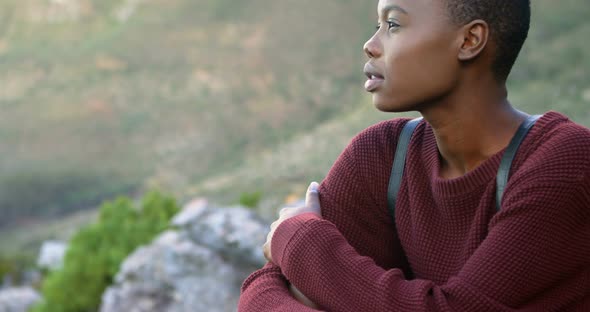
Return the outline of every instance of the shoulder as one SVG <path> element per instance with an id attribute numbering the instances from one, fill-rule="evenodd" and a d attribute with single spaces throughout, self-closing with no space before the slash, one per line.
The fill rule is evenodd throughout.
<path id="1" fill-rule="evenodd" d="M 395 147 L 400 134 L 405 124 L 413 118 L 394 118 L 388 120 L 382 121 L 368 127 L 353 137 L 346 149 L 351 153 L 358 156 L 369 153 L 372 154 L 389 154 Z"/>
<path id="2" fill-rule="evenodd" d="M 514 211 L 523 209 L 535 211 L 537 218 L 544 213 L 552 218 L 556 218 L 555 213 L 559 212 L 561 216 L 567 217 L 573 215 L 585 216 L 590 212 L 587 208 L 590 203 L 590 130 L 575 123 L 559 113 L 551 112 L 543 116 L 532 129 L 530 138 L 524 140 L 522 154 L 519 149 L 519 162 L 513 163 L 512 172 L 507 185 L 502 202 L 502 210 L 509 215 Z"/>
<path id="3" fill-rule="evenodd" d="M 328 174 L 328 180 L 332 181 L 334 177 L 343 175 L 344 173 L 349 176 L 348 181 L 357 181 L 359 185 L 363 185 L 367 183 L 376 183 L 382 179 L 387 179 L 393 162 L 394 152 L 400 132 L 405 124 L 412 119 L 408 118 L 395 118 L 377 123 L 366 128 L 353 137 L 347 146 L 340 155 Z"/>
<path id="4" fill-rule="evenodd" d="M 527 177 L 554 183 L 576 183 L 590 176 L 590 129 L 575 123 L 565 116 L 555 112 L 549 112 L 542 117 L 533 128 L 534 132 L 526 148 L 526 158 L 522 160 L 514 177 L 516 179 Z"/>

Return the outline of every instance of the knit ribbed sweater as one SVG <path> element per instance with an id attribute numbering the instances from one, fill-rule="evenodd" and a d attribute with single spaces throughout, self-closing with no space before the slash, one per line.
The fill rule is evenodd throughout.
<path id="1" fill-rule="evenodd" d="M 322 218 L 308 212 L 288 219 L 277 227 L 271 245 L 273 260 L 247 278 L 243 284 L 238 310 L 244 312 L 281 311 L 314 311 L 295 300 L 288 291 L 289 282 L 326 311 L 590 311 L 590 131 L 556 112 L 548 112 L 539 119 L 522 143 L 514 160 L 499 212 L 495 208 L 495 179 L 504 150 L 500 151 L 463 176 L 451 179 L 440 178 L 440 157 L 432 128 L 424 120 L 418 125 L 410 142 L 404 176 L 396 203 L 395 224 L 389 214 L 387 204 L 387 189 L 398 136 L 408 119 L 392 119 L 371 126 L 356 136 L 338 158 L 319 188 Z"/>

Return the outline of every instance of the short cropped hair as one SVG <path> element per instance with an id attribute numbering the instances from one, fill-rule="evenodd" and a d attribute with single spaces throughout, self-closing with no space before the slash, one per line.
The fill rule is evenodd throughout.
<path id="1" fill-rule="evenodd" d="M 477 19 L 481 19 L 488 23 L 490 30 L 490 37 L 496 44 L 497 49 L 492 69 L 497 79 L 504 81 L 507 79 L 522 47 L 528 35 L 531 15 L 530 0 L 445 0 L 447 3 L 447 8 L 452 22 L 458 25 L 465 25 Z"/>

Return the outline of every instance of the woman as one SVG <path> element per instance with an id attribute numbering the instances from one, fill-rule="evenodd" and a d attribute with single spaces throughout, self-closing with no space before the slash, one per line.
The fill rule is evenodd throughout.
<path id="1" fill-rule="evenodd" d="M 513 108 L 507 99 L 506 80 L 528 33 L 530 14 L 530 0 L 380 0 L 378 6 L 378 28 L 363 47 L 369 59 L 364 69 L 368 78 L 365 88 L 372 93 L 374 105 L 384 112 L 418 111 L 424 117 L 413 133 L 408 149 L 404 175 L 395 204 L 395 219 L 389 217 L 387 203 L 388 182 L 399 135 L 408 119 L 393 119 L 372 126 L 355 137 L 340 156 L 321 185 L 311 184 L 305 206 L 281 210 L 279 219 L 273 223 L 263 251 L 269 262 L 244 282 L 238 310 L 246 311 L 419 311 L 590 311 L 590 131 L 556 112 L 548 112 L 539 118 L 522 142 L 512 164 L 509 179 L 496 212 L 496 176 L 504 150 L 528 115 Z"/>

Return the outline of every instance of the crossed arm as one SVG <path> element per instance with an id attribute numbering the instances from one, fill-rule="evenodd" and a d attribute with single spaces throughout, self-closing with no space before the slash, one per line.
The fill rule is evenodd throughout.
<path id="1" fill-rule="evenodd" d="M 532 311 L 544 310 L 553 311 L 568 309 L 576 300 L 587 299 L 590 287 L 589 248 L 588 212 L 573 194 L 583 190 L 572 185 L 553 186 L 556 192 L 571 194 L 562 199 L 573 210 L 551 214 L 549 209 L 539 210 L 533 199 L 523 193 L 519 194 L 528 205 L 516 208 L 499 217 L 486 239 L 456 276 L 451 277 L 444 285 L 438 285 L 425 279 L 406 280 L 400 270 L 395 268 L 386 270 L 375 264 L 371 258 L 359 255 L 330 221 L 324 220 L 311 213 L 296 216 L 284 222 L 277 230 L 277 241 L 273 241 L 273 257 L 279 266 L 269 265 L 268 270 L 273 270 L 274 281 L 257 280 L 259 288 L 244 284 L 244 292 L 253 291 L 270 299 L 268 309 L 257 311 L 313 311 L 298 302 L 289 295 L 286 279 L 298 286 L 312 300 L 328 311 L 511 311 L 516 307 Z M 247 308 L 245 304 L 242 311 L 254 311 Z M 327 255 L 318 259 L 317 254 Z"/>
<path id="2" fill-rule="evenodd" d="M 371 227 L 366 225 L 376 221 L 374 215 L 365 215 L 354 209 L 357 206 L 374 205 L 370 198 L 359 185 L 359 175 L 355 170 L 356 165 L 353 161 L 354 145 L 350 145 L 338 158 L 319 188 L 321 211 L 322 216 L 325 220 L 329 220 L 338 226 L 347 239 L 360 251 L 379 259 L 381 265 L 396 266 L 400 261 L 400 253 L 390 247 L 396 246 L 393 229 L 386 233 L 375 233 L 382 238 L 373 241 L 382 244 L 376 249 L 387 251 L 380 254 L 371 254 L 368 242 L 359 239 L 357 234 Z M 310 303 L 284 276 L 280 267 L 270 261 L 265 266 L 248 277 L 242 286 L 242 291 L 238 311 L 315 311 L 310 307 L 319 308 L 315 305 Z M 346 183 L 345 191 L 337 194 L 333 190 L 337 188 L 342 189 L 339 183 Z M 385 214 L 381 217 L 389 222 L 389 216 Z"/>
<path id="3" fill-rule="evenodd" d="M 291 285 L 281 272 L 281 268 L 269 261 L 262 269 L 258 270 L 249 276 L 244 282 L 242 286 L 242 294 L 238 308 L 238 311 L 297 311 L 304 312 L 317 311 L 310 306 L 318 307 L 299 292 L 294 292 Z M 259 300 L 264 301 L 264 306 L 260 306 L 255 302 Z"/>
<path id="4" fill-rule="evenodd" d="M 344 237 L 352 244 L 356 250 L 375 259 L 380 266 L 387 267 L 408 267 L 392 224 L 385 232 L 367 234 L 373 231 L 375 222 L 390 222 L 390 217 L 387 213 L 385 206 L 377 208 L 373 200 L 360 185 L 359 176 L 355 170 L 351 155 L 354 151 L 354 146 L 349 146 L 339 157 L 319 188 L 322 218 L 336 224 Z M 313 311 L 320 308 L 308 300 L 284 275 L 280 267 L 270 261 L 261 269 L 250 275 L 243 284 L 238 311 Z M 372 207 L 373 210 L 361 210 L 357 207 Z M 365 237 L 375 237 L 367 243 Z M 335 193 L 336 187 L 341 192 Z M 345 183 L 345 186 L 335 185 Z"/>
<path id="5" fill-rule="evenodd" d="M 338 161 L 320 188 L 323 219 L 308 213 L 288 219 L 278 226 L 272 244 L 273 263 L 254 273 L 243 284 L 238 311 L 316 311 L 296 300 L 289 291 L 290 282 L 325 311 L 511 311 L 518 309 L 529 311 L 554 311 L 573 310 L 581 300 L 590 306 L 590 211 L 590 179 L 587 172 L 570 172 L 572 178 L 562 177 L 559 183 L 546 183 L 543 177 L 532 174 L 514 178 L 512 190 L 506 190 L 502 210 L 489 225 L 489 233 L 458 273 L 443 284 L 438 284 L 426 279 L 407 280 L 400 268 L 404 264 L 391 261 L 387 265 L 355 238 L 354 233 L 370 227 L 370 222 L 382 222 L 362 217 L 366 215 L 379 216 L 379 211 L 366 211 L 372 203 L 353 201 L 365 190 L 350 188 L 338 194 L 331 194 L 330 184 L 349 180 L 354 186 L 356 177 L 345 157 Z M 385 239 L 395 233 L 375 233 L 379 239 Z M 343 206 L 339 198 L 345 198 L 349 206 Z M 393 257 L 401 251 L 389 248 Z M 365 209 L 363 214 L 355 215 L 360 209 Z M 564 170 L 559 170 L 558 174 L 564 176 Z M 351 218 L 337 218 L 344 214 Z M 392 246 L 389 241 L 385 246 Z"/>

